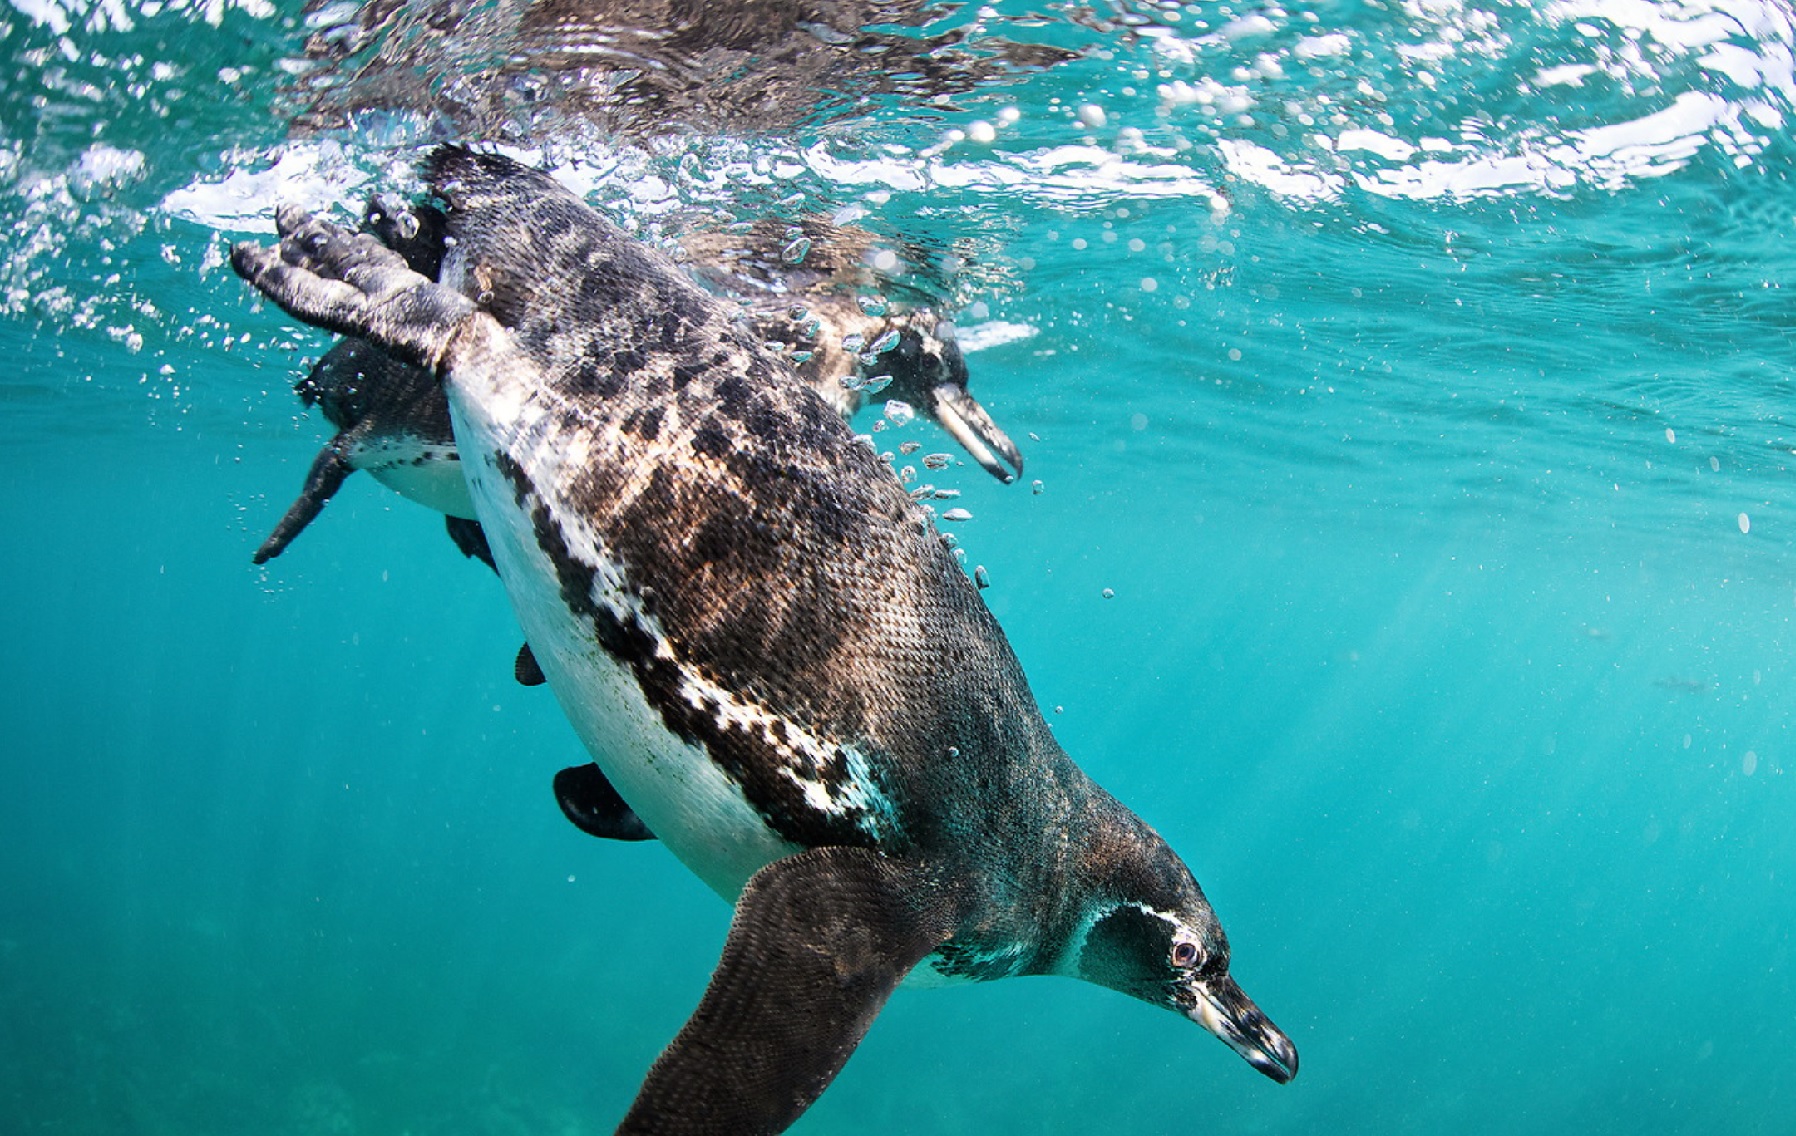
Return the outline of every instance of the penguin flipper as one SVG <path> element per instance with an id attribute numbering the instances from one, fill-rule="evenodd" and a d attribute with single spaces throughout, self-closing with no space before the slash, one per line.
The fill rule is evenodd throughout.
<path id="1" fill-rule="evenodd" d="M 480 560 L 497 573 L 496 564 L 483 529 L 477 520 L 449 515 L 445 515 L 446 528 L 449 536 L 464 556 Z"/>
<path id="2" fill-rule="evenodd" d="M 353 469 L 343 457 L 344 435 L 339 435 L 322 449 L 311 466 L 301 493 L 252 557 L 253 563 L 260 565 L 280 555 L 292 541 L 319 515 L 327 501 L 336 493 Z"/>
<path id="3" fill-rule="evenodd" d="M 553 789 L 563 815 L 580 830 L 598 838 L 631 841 L 654 840 L 654 835 L 624 801 L 595 762 L 563 769 L 554 776 Z"/>
<path id="4" fill-rule="evenodd" d="M 766 866 L 751 879 L 740 896 L 723 953 L 698 1009 L 652 1067 L 618 1134 L 779 1133 L 796 1120 L 836 1076 L 891 993 L 909 971 L 951 935 L 950 904 L 921 865 L 862 848 L 837 846 L 809 849 Z"/>

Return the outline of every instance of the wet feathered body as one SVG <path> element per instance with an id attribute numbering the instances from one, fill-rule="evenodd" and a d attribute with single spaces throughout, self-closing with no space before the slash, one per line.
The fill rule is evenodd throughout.
<path id="1" fill-rule="evenodd" d="M 538 659 L 565 705 L 615 784 L 654 832 L 711 885 L 730 898 L 758 864 L 735 854 L 743 844 L 773 851 L 757 827 L 791 846 L 862 845 L 956 864 L 1006 864 L 1009 876 L 1052 871 L 1056 858 L 1040 842 L 1098 805 L 1093 787 L 1054 743 L 1003 635 L 922 509 L 820 395 L 746 334 L 721 304 L 540 175 L 490 176 L 471 155 L 432 173 L 447 198 L 455 247 L 443 271 L 505 324 L 532 367 L 509 356 L 455 361 L 447 388 L 478 508 Z M 1021 898 L 1013 938 L 1032 938 L 1053 913 L 1035 910 L 1043 880 L 992 881 Z M 689 789 L 715 769 L 732 781 L 749 813 L 731 817 L 729 794 L 714 786 L 697 809 Z M 619 729 L 623 702 L 646 696 L 661 736 Z M 992 918 L 988 942 L 960 943 L 950 954 L 1003 954 L 1006 934 Z M 508 265 L 553 263 L 557 278 L 515 279 Z M 646 736 L 670 757 L 629 743 Z"/>
<path id="2" fill-rule="evenodd" d="M 609 816 L 620 840 L 654 834 L 737 909 L 705 998 L 651 1070 L 620 1133 L 776 1133 L 792 1123 L 840 1069 L 892 989 L 920 963 L 937 975 L 983 979 L 1050 971 L 1100 983 L 1192 1018 L 1281 1083 L 1296 1074 L 1296 1050 L 1228 976 L 1228 941 L 1190 871 L 1152 830 L 1083 775 L 1053 740 L 1007 641 L 921 508 L 821 396 L 660 254 L 633 243 L 549 178 L 503 159 L 444 147 L 428 163 L 431 186 L 446 202 L 448 253 L 434 284 L 379 242 L 282 210 L 280 250 L 237 247 L 236 269 L 301 319 L 372 341 L 441 377 L 475 512 L 539 666 L 606 776 L 569 816 Z"/>

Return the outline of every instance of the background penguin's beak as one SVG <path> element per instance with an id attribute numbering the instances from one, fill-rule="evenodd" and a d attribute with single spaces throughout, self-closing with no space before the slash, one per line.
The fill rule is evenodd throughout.
<path id="1" fill-rule="evenodd" d="M 944 382 L 931 391 L 935 419 L 983 468 L 1007 485 L 1021 475 L 1023 462 L 1020 452 L 1011 440 L 994 422 L 982 406 L 961 386 Z"/>
<path id="2" fill-rule="evenodd" d="M 1298 1055 L 1294 1045 L 1245 994 L 1232 978 L 1222 975 L 1211 979 L 1191 982 L 1189 988 L 1197 998 L 1188 1016 L 1221 1039 L 1263 1074 L 1282 1084 L 1294 1078 L 1298 1069 Z"/>

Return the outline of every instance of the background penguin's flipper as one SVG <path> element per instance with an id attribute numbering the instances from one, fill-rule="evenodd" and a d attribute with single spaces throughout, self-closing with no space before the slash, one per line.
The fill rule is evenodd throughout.
<path id="1" fill-rule="evenodd" d="M 252 557 L 254 563 L 260 565 L 280 555 L 297 535 L 315 518 L 353 470 L 344 457 L 346 434 L 340 434 L 321 450 L 310 469 L 301 494 Z"/>
<path id="2" fill-rule="evenodd" d="M 812 849 L 775 862 L 754 875 L 741 894 L 721 959 L 698 1009 L 655 1064 L 618 1132 L 622 1134 L 764 1134 L 781 1132 L 802 1114 L 840 1070 L 899 981 L 951 933 L 950 905 L 921 866 L 867 849 L 835 846 Z"/>
<path id="3" fill-rule="evenodd" d="M 595 762 L 562 769 L 554 778 L 553 787 L 558 804 L 569 821 L 584 832 L 599 838 L 632 841 L 654 840 L 654 835 L 624 801 Z"/>
<path id="4" fill-rule="evenodd" d="M 445 515 L 447 534 L 465 556 L 480 560 L 497 573 L 496 565 L 488 541 L 480 524 L 477 520 L 449 515 Z"/>

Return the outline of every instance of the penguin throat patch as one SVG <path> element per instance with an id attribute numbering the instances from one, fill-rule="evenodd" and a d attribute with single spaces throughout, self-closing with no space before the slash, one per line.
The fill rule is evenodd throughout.
<path id="1" fill-rule="evenodd" d="M 595 640 L 606 655 L 629 670 L 650 707 L 658 713 L 665 728 L 687 745 L 701 748 L 713 764 L 740 788 L 746 800 L 780 838 L 802 846 L 842 845 L 888 848 L 900 834 L 899 819 L 873 760 L 855 744 L 820 738 L 793 720 L 707 677 L 702 668 L 683 660 L 654 612 L 654 593 L 630 585 L 616 561 L 600 552 L 598 537 L 575 530 L 572 538 L 518 463 L 501 450 L 494 455 L 495 466 L 511 485 L 517 506 L 529 516 L 535 541 L 555 570 L 560 597 L 572 616 L 591 625 Z"/>

